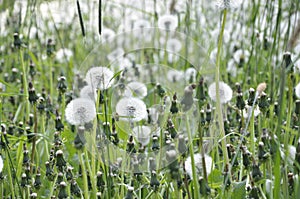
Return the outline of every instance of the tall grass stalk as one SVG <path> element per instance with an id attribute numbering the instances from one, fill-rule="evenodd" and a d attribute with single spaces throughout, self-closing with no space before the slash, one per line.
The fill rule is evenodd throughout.
<path id="1" fill-rule="evenodd" d="M 220 133 L 222 140 L 221 142 L 222 146 L 222 150 L 224 158 L 224 165 L 229 165 L 228 153 L 227 152 L 225 135 L 224 124 L 222 111 L 220 95 L 219 89 L 220 90 L 219 86 L 220 78 L 220 71 L 221 53 L 222 49 L 223 37 L 225 26 L 227 14 L 227 9 L 224 9 L 222 19 L 221 29 L 218 40 L 218 44 L 216 62 L 215 76 L 216 88 L 216 115 L 219 127 Z"/>
<path id="2" fill-rule="evenodd" d="M 191 159 L 192 174 L 193 178 L 193 186 L 194 188 L 192 192 L 194 193 L 194 198 L 200 198 L 199 189 L 199 185 L 196 170 L 196 168 L 194 156 L 193 141 L 190 127 L 189 122 L 189 118 L 187 113 L 186 115 L 186 126 L 188 135 L 189 147 L 189 151 Z"/>

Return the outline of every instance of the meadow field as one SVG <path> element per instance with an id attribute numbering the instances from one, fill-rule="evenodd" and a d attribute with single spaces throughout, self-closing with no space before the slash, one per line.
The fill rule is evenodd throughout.
<path id="1" fill-rule="evenodd" d="M 203 198 L 262 199 L 300 198 L 300 0 L 85 0 L 0 0 L 0 198 L 52 198 L 66 198 L 181 199 Z"/>

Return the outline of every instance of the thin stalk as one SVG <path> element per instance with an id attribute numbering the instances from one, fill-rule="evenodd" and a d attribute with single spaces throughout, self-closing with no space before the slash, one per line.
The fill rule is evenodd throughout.
<path id="1" fill-rule="evenodd" d="M 226 135 L 225 134 L 223 117 L 220 99 L 219 85 L 220 77 L 220 69 L 221 53 L 223 37 L 225 26 L 226 21 L 227 11 L 228 10 L 224 9 L 223 16 L 221 31 L 219 35 L 218 44 L 217 56 L 216 63 L 215 77 L 216 87 L 216 107 L 217 119 L 219 126 L 220 133 L 222 138 L 225 138 Z M 224 165 L 229 165 L 229 161 L 228 156 L 226 145 L 226 139 L 222 139 L 221 143 L 222 145 L 222 149 L 224 156 Z"/>
<path id="2" fill-rule="evenodd" d="M 78 154 L 79 159 L 82 170 L 83 186 L 83 192 L 84 198 L 89 198 L 89 191 L 88 186 L 87 175 L 85 171 L 86 171 L 86 169 L 83 158 L 82 157 L 81 151 L 79 151 Z"/>
<path id="3" fill-rule="evenodd" d="M 16 198 L 15 195 L 15 189 L 13 181 L 13 179 L 10 168 L 7 169 L 8 175 L 8 179 L 11 193 L 12 197 L 12 198 Z M 6 158 L 6 164 L 8 165 L 10 164 L 9 159 L 10 158 Z M 8 153 L 9 153 L 6 149 L 8 155 Z"/>
<path id="4" fill-rule="evenodd" d="M 32 167 L 30 168 L 31 172 L 33 171 L 34 159 L 35 154 L 36 142 L 36 135 L 33 135 L 32 146 L 31 159 Z M 34 106 L 34 129 L 32 133 L 35 134 L 37 133 L 37 126 L 38 128 L 37 119 L 37 111 L 36 104 L 32 105 Z"/>
<path id="5" fill-rule="evenodd" d="M 27 72 L 26 67 L 24 61 L 23 54 L 23 50 L 20 49 L 19 53 L 20 55 L 20 60 L 22 68 L 22 70 L 23 76 L 22 74 L 23 80 L 23 89 L 25 100 L 26 106 L 25 104 L 25 108 L 26 112 L 25 110 L 26 116 L 25 114 L 25 119 L 27 122 L 29 118 L 30 108 L 29 99 L 27 77 Z"/>
<path id="6" fill-rule="evenodd" d="M 196 172 L 196 169 L 194 155 L 193 142 L 190 128 L 188 114 L 186 114 L 186 126 L 188 135 L 189 149 L 191 160 L 192 172 L 193 180 L 194 190 L 193 192 L 195 196 L 194 198 L 200 198 L 199 189 L 198 180 Z"/>

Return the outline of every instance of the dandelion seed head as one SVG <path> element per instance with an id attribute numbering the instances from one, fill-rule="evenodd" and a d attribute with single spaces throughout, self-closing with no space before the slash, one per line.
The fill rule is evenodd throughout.
<path id="1" fill-rule="evenodd" d="M 247 105 L 246 105 L 244 110 L 243 108 L 243 116 L 244 118 L 248 118 L 251 113 L 250 114 L 251 110 L 251 106 Z M 258 106 L 256 106 L 253 111 L 254 118 L 255 117 L 256 117 L 260 114 L 260 110 Z"/>
<path id="2" fill-rule="evenodd" d="M 198 172 L 199 173 L 201 174 L 203 170 L 202 159 L 202 155 L 198 153 L 196 154 L 194 154 L 194 159 L 196 168 Z M 208 175 L 211 173 L 213 164 L 212 159 L 211 157 L 205 154 L 204 156 L 206 165 L 207 176 Z M 190 177 L 192 179 L 193 177 L 192 172 L 192 168 L 191 157 L 189 156 L 185 162 L 185 169 L 187 173 Z"/>
<path id="3" fill-rule="evenodd" d="M 170 15 L 162 15 L 164 16 L 160 16 L 158 20 L 158 27 L 162 29 L 169 30 L 167 31 L 172 31 L 176 29 L 178 25 L 178 20 L 176 16 Z"/>
<path id="4" fill-rule="evenodd" d="M 124 92 L 124 96 L 127 97 L 133 97 L 133 96 L 141 99 L 145 97 L 147 94 L 147 89 L 146 85 L 140 82 L 130 82 L 126 87 L 125 91 Z"/>
<path id="5" fill-rule="evenodd" d="M 56 53 L 55 57 L 58 62 L 62 63 L 66 61 L 69 61 L 72 56 L 73 56 L 73 52 L 69 49 L 65 48 L 60 48 L 62 49 L 59 49 Z"/>
<path id="6" fill-rule="evenodd" d="M 147 116 L 147 111 L 145 103 L 141 100 L 137 98 L 133 97 L 125 97 L 121 99 L 120 99 L 117 104 L 116 107 L 116 113 L 120 116 L 120 120 L 124 120 L 136 122 L 141 121 L 141 120 L 146 118 Z"/>
<path id="7" fill-rule="evenodd" d="M 181 50 L 182 46 L 181 42 L 177 39 L 169 39 L 167 42 L 166 47 L 168 51 L 169 49 L 169 51 L 177 53 Z"/>
<path id="8" fill-rule="evenodd" d="M 145 146 L 149 144 L 151 135 L 151 128 L 147 126 L 137 126 L 132 129 L 134 137 L 135 137 L 142 146 Z"/>
<path id="9" fill-rule="evenodd" d="M 229 85 L 223 82 L 219 82 L 219 89 L 220 101 L 221 103 L 225 103 L 229 102 L 232 98 L 233 92 Z M 208 89 L 208 94 L 210 98 L 214 101 L 217 101 L 216 88 L 216 84 L 215 82 L 211 84 Z"/>
<path id="10" fill-rule="evenodd" d="M 93 120 L 96 116 L 96 110 L 95 105 L 93 101 L 85 98 L 78 98 L 73 100 L 67 105 L 67 106 L 65 110 L 66 119 L 70 124 L 75 125 L 81 125 L 89 122 Z"/>
<path id="11" fill-rule="evenodd" d="M 109 68 L 100 66 L 98 67 L 93 67 L 89 69 L 86 75 L 85 80 L 91 87 L 102 90 L 111 87 L 113 82 L 112 77 L 113 79 L 114 74 Z"/>
<path id="12" fill-rule="evenodd" d="M 80 96 L 81 98 L 85 98 L 89 99 L 93 101 L 96 101 L 97 94 L 96 89 L 95 89 L 91 86 L 89 85 L 87 85 L 83 87 L 80 91 Z"/>
<path id="13" fill-rule="evenodd" d="M 167 73 L 167 78 L 169 81 L 174 83 L 177 82 L 181 81 L 184 76 L 184 72 L 182 71 L 177 70 L 173 69 L 171 71 L 170 69 Z"/>
<path id="14" fill-rule="evenodd" d="M 222 10 L 225 9 L 233 9 L 238 7 L 244 2 L 241 0 L 217 0 L 216 5 L 216 7 Z"/>

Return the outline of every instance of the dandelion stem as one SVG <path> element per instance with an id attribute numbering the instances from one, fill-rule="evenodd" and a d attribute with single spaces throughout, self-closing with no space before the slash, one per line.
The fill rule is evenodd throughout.
<path id="1" fill-rule="evenodd" d="M 189 149 L 191 160 L 192 171 L 193 181 L 194 191 L 195 197 L 193 198 L 200 198 L 199 191 L 198 179 L 197 177 L 195 164 L 194 153 L 193 146 L 193 142 L 190 128 L 188 114 L 186 114 L 186 126 L 188 135 Z"/>
<path id="2" fill-rule="evenodd" d="M 83 160 L 81 152 L 79 150 L 78 155 L 79 159 L 82 170 L 83 186 L 84 186 L 83 190 L 84 196 L 84 198 L 89 198 L 89 194 L 87 193 L 89 193 L 88 186 L 87 175 L 85 171 L 86 171 L 85 164 L 84 165 L 84 160 Z"/>
<path id="3" fill-rule="evenodd" d="M 221 137 L 224 138 L 225 138 L 225 134 L 223 117 L 221 105 L 219 88 L 220 74 L 220 69 L 221 53 L 223 37 L 225 26 L 226 21 L 227 11 L 228 10 L 224 9 L 223 16 L 221 31 L 219 35 L 218 42 L 218 46 L 216 64 L 215 78 L 216 86 L 216 107 L 217 119 L 220 131 Z M 227 154 L 226 143 L 226 139 L 222 139 L 221 144 L 222 144 L 222 148 L 224 159 L 224 165 L 229 165 L 228 152 Z"/>
<path id="4" fill-rule="evenodd" d="M 26 115 L 25 116 L 25 120 L 28 121 L 29 117 L 30 109 L 29 98 L 28 89 L 27 76 L 27 72 L 25 64 L 24 65 L 23 52 L 21 48 L 20 51 L 20 60 L 22 68 L 22 70 L 23 76 L 22 74 L 23 80 L 23 87 L 25 100 L 26 106 L 25 105 L 26 112 L 25 110 Z"/>

